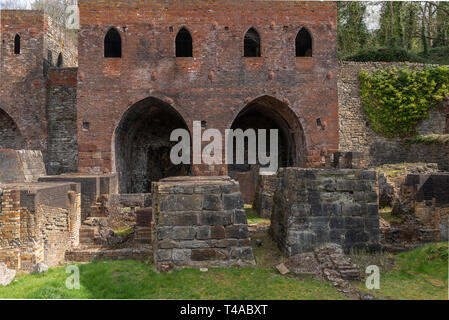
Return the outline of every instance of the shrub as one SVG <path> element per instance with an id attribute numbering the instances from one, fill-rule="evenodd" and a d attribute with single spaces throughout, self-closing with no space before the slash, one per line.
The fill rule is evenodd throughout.
<path id="1" fill-rule="evenodd" d="M 428 110 L 442 101 L 443 97 L 449 94 L 449 68 L 445 67 L 428 67 L 419 71 L 402 68 L 391 67 L 386 69 L 377 70 L 371 73 L 362 70 L 360 74 L 362 103 L 370 124 L 376 132 L 390 138 L 395 137 L 405 137 L 415 134 L 416 125 L 428 116 Z"/>

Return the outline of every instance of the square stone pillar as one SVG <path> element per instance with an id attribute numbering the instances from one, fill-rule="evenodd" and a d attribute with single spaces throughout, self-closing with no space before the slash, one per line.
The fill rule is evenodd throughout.
<path id="1" fill-rule="evenodd" d="M 171 177 L 153 183 L 153 219 L 154 225 L 153 232 L 154 260 L 158 270 L 166 271 L 176 267 L 190 266 L 195 267 L 222 267 L 254 265 L 255 262 L 249 236 L 246 216 L 243 207 L 243 201 L 238 182 L 234 181 L 229 177 Z"/>

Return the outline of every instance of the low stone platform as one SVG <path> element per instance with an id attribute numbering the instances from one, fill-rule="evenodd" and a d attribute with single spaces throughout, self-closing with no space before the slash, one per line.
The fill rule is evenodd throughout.
<path id="1" fill-rule="evenodd" d="M 39 182 L 71 182 L 80 183 L 81 187 L 81 201 L 82 221 L 91 216 L 95 216 L 95 207 L 100 197 L 103 196 L 109 197 L 109 195 L 118 193 L 118 175 L 114 173 L 106 174 L 84 174 L 75 173 L 71 174 L 66 174 L 55 176 L 44 176 L 39 178 Z"/>
<path id="2" fill-rule="evenodd" d="M 65 253 L 65 257 L 66 261 L 73 262 L 87 262 L 105 260 L 141 260 L 146 259 L 151 257 L 153 253 L 151 245 L 141 245 L 127 248 L 118 248 L 114 249 L 110 248 L 105 248 L 100 246 L 94 247 L 96 246 L 81 247 L 69 250 Z"/>
<path id="3" fill-rule="evenodd" d="M 229 177 L 174 177 L 161 180 L 152 184 L 153 196 L 153 210 L 154 234 L 153 238 L 154 260 L 158 270 L 166 271 L 176 267 L 190 266 L 199 267 L 221 267 L 254 265 L 255 262 L 249 236 L 246 216 L 243 207 L 243 200 L 238 183 Z"/>

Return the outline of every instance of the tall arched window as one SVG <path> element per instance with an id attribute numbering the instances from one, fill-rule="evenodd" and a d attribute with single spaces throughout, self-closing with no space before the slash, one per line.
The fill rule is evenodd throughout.
<path id="1" fill-rule="evenodd" d="M 260 57 L 261 55 L 260 42 L 261 42 L 260 37 L 258 33 L 254 28 L 250 28 L 246 33 L 244 39 L 244 57 Z"/>
<path id="2" fill-rule="evenodd" d="M 20 44 L 21 40 L 19 34 L 16 34 L 14 40 L 14 54 L 20 54 L 21 52 L 21 42 Z"/>
<path id="3" fill-rule="evenodd" d="M 111 28 L 110 28 L 105 37 L 104 42 L 104 57 L 107 58 L 121 58 L 122 53 L 122 49 L 121 38 L 119 32 L 113 27 Z"/>
<path id="4" fill-rule="evenodd" d="M 62 53 L 59 53 L 57 61 L 57 67 L 59 68 L 63 67 L 63 58 Z"/>
<path id="5" fill-rule="evenodd" d="M 193 57 L 193 49 L 192 38 L 190 33 L 185 27 L 181 28 L 176 37 L 175 43 L 176 49 L 176 57 Z"/>
<path id="6" fill-rule="evenodd" d="M 298 33 L 296 39 L 296 57 L 312 57 L 312 39 L 309 32 L 304 28 L 302 28 Z"/>

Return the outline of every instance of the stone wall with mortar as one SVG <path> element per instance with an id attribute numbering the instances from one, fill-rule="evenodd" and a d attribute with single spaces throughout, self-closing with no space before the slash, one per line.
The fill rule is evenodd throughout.
<path id="1" fill-rule="evenodd" d="M 32 184 L 2 184 L 2 190 L 0 212 L 0 261 L 17 270 L 30 271 L 34 265 L 41 262 L 54 267 L 64 261 L 66 251 L 78 244 L 80 220 L 80 185 L 67 183 L 63 184 L 34 183 Z"/>
<path id="2" fill-rule="evenodd" d="M 340 67 L 338 77 L 339 115 L 339 128 L 340 151 L 352 151 L 364 153 L 367 166 L 376 166 L 388 163 L 411 162 L 419 162 L 438 163 L 441 170 L 449 170 L 449 144 L 435 144 L 427 145 L 423 143 L 408 145 L 401 143 L 399 139 L 388 139 L 376 133 L 370 126 L 362 108 L 360 90 L 359 74 L 361 70 L 372 71 L 376 69 L 382 69 L 394 66 L 398 67 L 405 66 L 415 69 L 421 69 L 429 65 L 422 64 L 370 62 L 366 63 L 354 62 L 340 62 Z M 442 104 L 430 110 L 429 115 L 417 128 L 419 134 L 442 134 L 449 133 L 449 97 L 444 100 Z"/>
<path id="3" fill-rule="evenodd" d="M 159 270 L 168 270 L 174 267 L 190 266 L 213 267 L 222 267 L 251 265 L 255 263 L 249 236 L 246 216 L 243 207 L 243 201 L 238 183 L 228 177 L 176 177 L 174 178 L 167 178 L 153 184 L 153 243 L 155 264 Z"/>
<path id="4" fill-rule="evenodd" d="M 270 233 L 282 251 L 289 256 L 304 252 L 310 251 L 322 244 L 329 243 L 335 243 L 340 244 L 346 252 L 352 249 L 372 251 L 378 251 L 380 247 L 380 240 L 377 187 L 377 176 L 375 171 L 352 169 L 319 169 L 281 168 L 278 172 L 278 182 L 275 194 Z"/>

